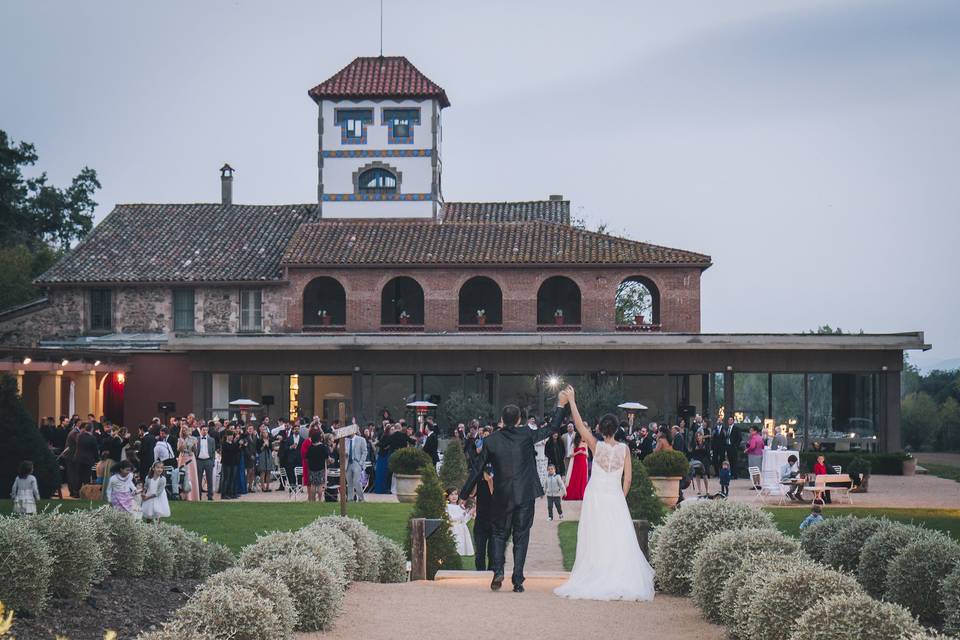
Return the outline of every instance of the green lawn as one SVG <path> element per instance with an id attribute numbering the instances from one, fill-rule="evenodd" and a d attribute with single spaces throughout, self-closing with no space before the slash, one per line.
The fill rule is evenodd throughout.
<path id="1" fill-rule="evenodd" d="M 236 552 L 245 545 L 255 541 L 257 534 L 269 531 L 298 529 L 320 516 L 339 514 L 339 505 L 335 503 L 281 502 L 274 503 L 232 502 L 227 503 L 191 502 L 171 502 L 171 516 L 166 522 L 179 525 L 226 545 Z M 350 504 L 348 514 L 361 520 L 373 530 L 403 545 L 406 535 L 406 524 L 412 505 L 391 503 Z M 60 505 L 61 509 L 96 508 L 102 504 L 83 501 L 44 500 L 37 506 L 41 509 Z M 9 514 L 12 507 L 11 500 L 0 500 L 0 514 Z"/>
<path id="2" fill-rule="evenodd" d="M 927 470 L 929 474 L 943 478 L 950 479 L 960 482 L 960 467 L 948 464 L 930 463 L 923 463 L 922 466 Z"/>
<path id="3" fill-rule="evenodd" d="M 888 509 L 828 507 L 827 517 L 850 515 L 865 517 L 886 517 L 893 520 L 920 525 L 945 532 L 960 541 L 960 509 Z M 810 512 L 804 509 L 769 507 L 764 509 L 771 513 L 778 528 L 787 535 L 799 536 L 799 524 Z M 577 521 L 566 521 L 559 524 L 558 534 L 565 570 L 571 570 L 576 557 Z"/>

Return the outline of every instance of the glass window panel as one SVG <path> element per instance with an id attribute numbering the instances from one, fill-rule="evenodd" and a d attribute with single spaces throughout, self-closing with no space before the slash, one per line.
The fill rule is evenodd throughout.
<path id="1" fill-rule="evenodd" d="M 804 383 L 804 374 L 773 374 L 772 379 L 772 386 L 771 390 L 773 410 L 772 418 L 778 431 L 785 426 L 790 446 L 795 446 L 802 437 L 803 431 L 804 407 L 803 409 L 804 395 L 803 385 Z"/>
<path id="2" fill-rule="evenodd" d="M 177 288 L 173 290 L 174 312 L 174 331 L 194 331 L 195 303 L 194 290 Z"/>
<path id="3" fill-rule="evenodd" d="M 646 425 L 650 422 L 667 423 L 667 417 L 664 405 L 666 376 L 658 375 L 622 375 L 624 397 L 627 402 L 638 402 L 648 407 L 646 411 L 641 412 L 635 419 L 636 426 Z"/>
<path id="4" fill-rule="evenodd" d="M 374 383 L 374 401 L 375 415 L 381 415 L 384 410 L 388 411 L 394 420 L 412 416 L 405 405 L 415 399 L 415 375 L 383 375 L 377 374 Z"/>
<path id="5" fill-rule="evenodd" d="M 769 399 L 768 394 L 768 373 L 735 373 L 734 378 L 734 395 L 735 413 L 742 413 L 745 421 L 754 423 L 756 418 L 763 420 L 767 416 Z"/>
<path id="6" fill-rule="evenodd" d="M 508 375 L 499 375 L 499 401 L 498 406 L 502 407 L 508 404 L 516 404 L 526 415 L 536 415 L 539 403 L 539 392 L 536 375 L 532 374 Z"/>
<path id="7" fill-rule="evenodd" d="M 110 289 L 90 289 L 90 330 L 112 330 L 112 293 Z"/>
<path id="8" fill-rule="evenodd" d="M 262 292 L 258 289 L 242 289 L 240 293 L 240 331 L 260 331 L 262 326 Z"/>
<path id="9" fill-rule="evenodd" d="M 464 392 L 464 377 L 459 374 L 452 375 L 423 375 L 423 398 L 438 405 L 434 412 L 442 431 L 446 432 L 456 426 L 448 424 L 444 410 L 444 403 L 454 391 Z M 467 393 L 476 393 L 475 389 L 468 389 Z"/>

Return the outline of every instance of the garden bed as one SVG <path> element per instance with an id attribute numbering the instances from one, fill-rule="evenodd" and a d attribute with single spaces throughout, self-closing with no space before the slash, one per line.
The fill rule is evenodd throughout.
<path id="1" fill-rule="evenodd" d="M 53 598 L 45 612 L 38 617 L 27 617 L 17 614 L 11 633 L 19 640 L 49 640 L 59 635 L 74 640 L 102 640 L 105 629 L 116 631 L 119 639 L 134 638 L 142 631 L 151 629 L 170 619 L 174 611 L 184 604 L 201 580 L 187 579 L 130 578 L 110 576 L 99 585 L 95 585 L 90 596 L 84 600 Z"/>

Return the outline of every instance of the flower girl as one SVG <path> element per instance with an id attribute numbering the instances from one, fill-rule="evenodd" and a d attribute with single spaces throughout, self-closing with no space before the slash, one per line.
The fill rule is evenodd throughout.
<path id="1" fill-rule="evenodd" d="M 142 506 L 142 518 L 158 522 L 160 518 L 170 517 L 170 509 L 165 489 L 166 487 L 165 470 L 162 462 L 156 462 L 152 467 L 150 472 L 144 483 L 144 494 Z"/>
<path id="2" fill-rule="evenodd" d="M 471 518 L 471 513 L 466 510 L 458 504 L 459 492 L 455 489 L 451 489 L 448 494 L 448 503 L 446 507 L 447 514 L 451 524 L 451 530 L 457 545 L 457 550 L 459 555 L 474 555 L 474 547 L 470 531 L 467 524 Z"/>

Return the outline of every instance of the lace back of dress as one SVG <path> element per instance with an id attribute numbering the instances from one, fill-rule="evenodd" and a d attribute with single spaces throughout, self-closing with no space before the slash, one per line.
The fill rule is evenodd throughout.
<path id="1" fill-rule="evenodd" d="M 595 452 L 594 463 L 608 473 L 618 473 L 622 472 L 625 458 L 625 453 L 623 449 L 626 445 L 622 443 L 618 443 L 614 446 L 609 446 L 605 441 L 598 441 Z"/>

